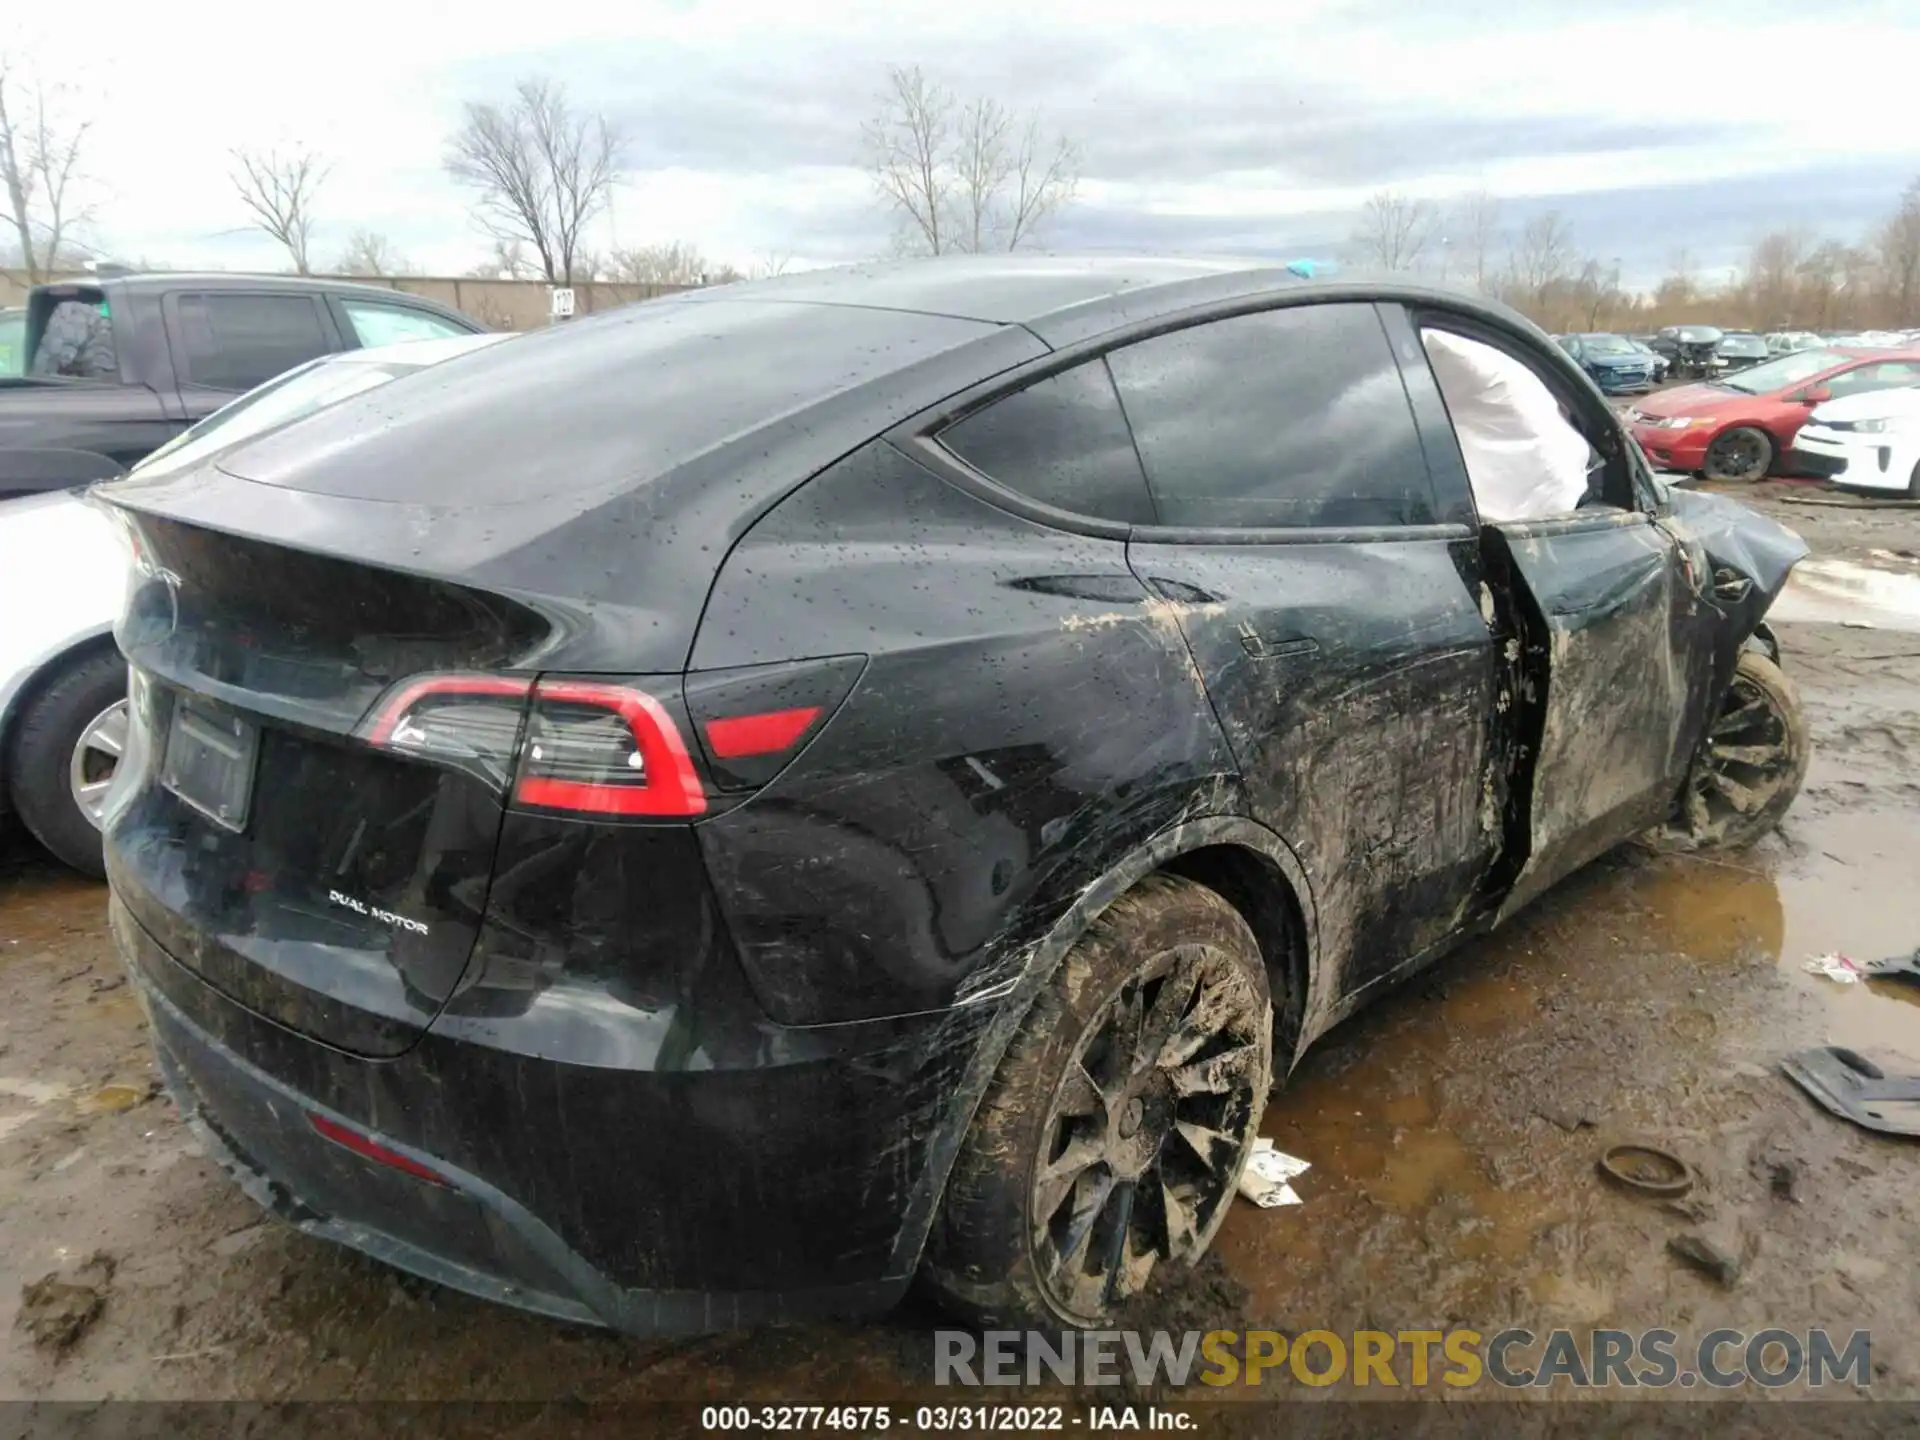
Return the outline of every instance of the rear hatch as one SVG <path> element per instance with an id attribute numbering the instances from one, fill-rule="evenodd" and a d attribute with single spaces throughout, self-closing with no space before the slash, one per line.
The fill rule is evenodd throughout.
<path id="1" fill-rule="evenodd" d="M 525 706 L 494 701 L 459 716 L 463 747 L 429 760 L 373 743 L 383 702 L 421 672 L 509 672 L 549 636 L 549 623 L 516 600 L 454 584 L 224 534 L 146 513 L 129 517 L 140 560 L 119 637 L 134 669 L 135 737 L 110 809 L 107 852 L 115 889 L 132 914 L 178 962 L 242 1006 L 356 1054 L 396 1055 L 414 1041 L 454 990 L 477 936 L 503 812 L 502 794 Z"/>

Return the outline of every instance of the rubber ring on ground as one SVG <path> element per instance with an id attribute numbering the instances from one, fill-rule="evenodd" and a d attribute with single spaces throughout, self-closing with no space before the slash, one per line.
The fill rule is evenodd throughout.
<path id="1" fill-rule="evenodd" d="M 1624 1144 L 1614 1146 L 1605 1151 L 1598 1163 L 1601 1173 L 1609 1180 L 1636 1193 L 1658 1198 L 1676 1198 L 1689 1192 L 1694 1184 L 1694 1174 L 1685 1161 L 1668 1152 L 1643 1144 Z M 1648 1162 L 1666 1171 L 1669 1178 L 1648 1175 L 1643 1168 Z"/>

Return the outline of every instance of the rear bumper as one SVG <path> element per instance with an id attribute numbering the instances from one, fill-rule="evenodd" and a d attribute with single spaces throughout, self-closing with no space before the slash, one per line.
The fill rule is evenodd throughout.
<path id="1" fill-rule="evenodd" d="M 351 1057 L 249 1014 L 170 959 L 116 898 L 111 907 L 112 929 L 149 1016 L 159 1064 L 179 1107 L 216 1159 L 253 1199 L 298 1228 L 455 1289 L 555 1318 L 639 1333 L 689 1333 L 887 1309 L 907 1288 L 934 1200 L 929 1144 L 945 1125 L 952 1076 L 972 1047 L 955 1054 L 950 1018 L 933 1049 L 894 1026 L 868 1026 L 861 1051 L 736 1073 L 616 1075 L 429 1037 L 412 1053 L 385 1061 Z M 316 1115 L 434 1173 L 438 1184 L 335 1143 L 314 1128 Z M 610 1089 L 627 1102 L 611 1115 L 594 1089 Z"/>

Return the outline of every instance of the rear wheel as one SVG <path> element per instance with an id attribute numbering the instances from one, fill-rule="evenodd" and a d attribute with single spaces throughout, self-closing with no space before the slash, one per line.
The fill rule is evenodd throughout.
<path id="1" fill-rule="evenodd" d="M 1650 837 L 1658 849 L 1745 848 L 1776 827 L 1803 786 L 1812 747 L 1798 691 L 1778 665 L 1761 653 L 1743 650 L 1734 676 L 1690 777 L 1676 815 Z"/>
<path id="2" fill-rule="evenodd" d="M 1716 437 L 1708 447 L 1704 462 L 1705 475 L 1711 480 L 1736 483 L 1752 483 L 1764 478 L 1774 461 L 1774 445 L 1770 435 L 1756 427 L 1740 426 L 1731 429 Z"/>
<path id="3" fill-rule="evenodd" d="M 1915 500 L 1920 500 L 1920 462 L 1917 462 L 1910 477 L 1907 492 L 1908 496 Z"/>
<path id="4" fill-rule="evenodd" d="M 1191 881 L 1155 875 L 1113 904 L 1072 951 L 1024 1020 L 987 1092 L 954 1165 L 923 1268 L 923 1280 L 944 1303 L 982 1324 L 1097 1326 L 1167 1271 L 1187 1269 L 1204 1253 L 1227 1214 L 1259 1123 L 1272 1075 L 1271 1006 L 1262 953 L 1242 916 L 1216 893 Z"/>
<path id="5" fill-rule="evenodd" d="M 41 685 L 23 707 L 11 736 L 6 767 L 12 804 L 31 833 L 61 861 L 96 878 L 104 875 L 100 823 L 105 797 L 126 741 L 126 661 L 111 647 L 95 649 L 69 661 Z"/>

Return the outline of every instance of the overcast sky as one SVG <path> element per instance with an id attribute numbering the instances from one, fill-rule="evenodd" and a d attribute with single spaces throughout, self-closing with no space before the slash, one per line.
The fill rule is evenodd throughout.
<path id="1" fill-rule="evenodd" d="M 631 170 L 597 245 L 687 241 L 743 267 L 767 251 L 815 265 L 883 252 L 892 228 L 858 165 L 860 122 L 874 111 L 889 64 L 917 64 L 950 88 L 1038 109 L 1084 151 L 1080 197 L 1044 236 L 1049 248 L 1327 255 L 1348 237 L 1360 201 L 1382 186 L 1436 199 L 1482 186 L 1500 196 L 1509 226 L 1554 206 L 1570 216 L 1581 251 L 1621 262 L 1630 282 L 1650 283 L 1683 245 L 1705 269 L 1734 262 L 1763 228 L 1796 222 L 1825 237 L 1860 238 L 1920 169 L 1913 77 L 1920 72 L 1920 5 L 1910 0 L 1713 0 L 1703 3 L 1429 0 L 1276 0 L 1244 5 L 1029 0 L 822 6 L 632 0 L 454 7 L 341 0 L 296 12 L 220 1 L 186 8 L 105 0 L 71 23 L 0 21 L 0 43 L 36 69 L 80 86 L 97 118 L 88 164 L 100 183 L 96 220 L 84 238 L 111 257 L 180 266 L 279 267 L 285 256 L 247 225 L 226 173 L 233 145 L 305 142 L 334 163 L 318 206 L 317 261 L 329 260 L 357 226 L 384 232 L 418 267 L 459 274 L 481 261 L 486 245 L 439 161 L 463 100 L 502 96 L 519 77 L 549 75 L 628 134 Z"/>

